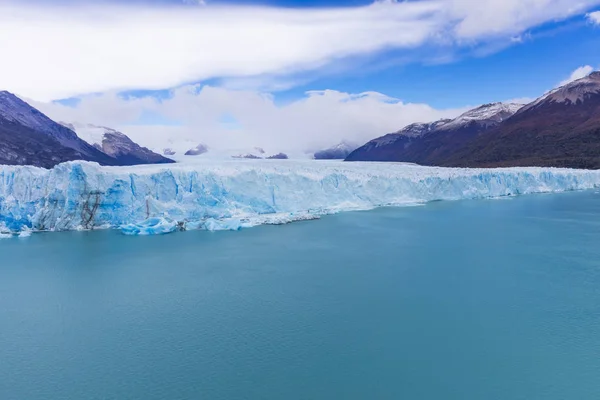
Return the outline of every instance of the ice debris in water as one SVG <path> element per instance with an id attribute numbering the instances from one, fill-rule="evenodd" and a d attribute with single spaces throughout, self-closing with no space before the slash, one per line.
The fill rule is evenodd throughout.
<path id="1" fill-rule="evenodd" d="M 147 219 L 139 223 L 126 224 L 121 227 L 122 232 L 127 235 L 150 235 L 170 233 L 176 231 L 178 226 L 177 222 L 169 219 L 156 217 Z"/>
<path id="2" fill-rule="evenodd" d="M 124 233 L 132 235 L 168 233 L 179 230 L 201 229 L 212 230 L 234 230 L 264 224 L 279 224 L 306 219 L 313 219 L 325 214 L 349 210 L 369 209 L 380 206 L 403 206 L 432 201 L 500 197 L 520 194 L 600 188 L 600 171 L 541 168 L 461 169 L 426 167 L 396 163 L 358 163 L 302 161 L 211 161 L 185 165 L 155 165 L 128 167 L 102 167 L 95 163 L 71 162 L 61 164 L 50 170 L 26 166 L 0 166 L 0 234 L 10 236 L 29 231 L 121 228 Z"/>
<path id="3" fill-rule="evenodd" d="M 12 238 L 12 234 L 11 232 L 7 227 L 5 223 L 0 220 L 0 239 Z"/>
<path id="4" fill-rule="evenodd" d="M 19 238 L 27 238 L 31 236 L 32 232 L 31 230 L 26 227 L 24 227 L 23 230 L 20 231 L 18 235 Z"/>

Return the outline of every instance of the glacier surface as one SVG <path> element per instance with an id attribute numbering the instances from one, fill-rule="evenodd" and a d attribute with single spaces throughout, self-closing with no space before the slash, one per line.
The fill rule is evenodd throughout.
<path id="1" fill-rule="evenodd" d="M 26 166 L 0 166 L 0 237 L 23 232 L 75 230 L 106 228 L 120 228 L 126 235 L 157 234 L 189 229 L 232 230 L 263 224 L 277 224 L 317 218 L 321 215 L 342 211 L 368 209 L 381 206 L 398 206 L 440 200 L 488 198 L 531 193 L 556 192 L 600 188 L 600 171 L 541 168 L 473 169 L 452 169 L 390 163 L 349 163 L 330 161 L 226 160 L 184 165 L 153 165 L 129 167 L 104 167 L 88 162 L 70 162 L 58 165 L 50 170 Z"/>

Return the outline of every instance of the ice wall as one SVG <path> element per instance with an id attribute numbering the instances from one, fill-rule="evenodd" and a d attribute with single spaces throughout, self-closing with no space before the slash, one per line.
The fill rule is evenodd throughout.
<path id="1" fill-rule="evenodd" d="M 553 192 L 600 188 L 600 172 L 594 171 L 539 168 L 478 169 L 447 169 L 388 163 L 356 163 L 305 161 L 237 160 L 200 163 L 191 165 L 116 167 L 102 167 L 94 163 L 72 162 L 61 164 L 50 170 L 31 167 L 0 166 L 0 231 L 17 233 L 26 230 L 66 230 L 104 228 L 122 228 L 124 233 L 133 234 L 165 233 L 180 229 L 232 229 L 266 223 L 279 223 L 314 218 L 327 213 L 428 201 L 483 198 L 541 192 Z"/>

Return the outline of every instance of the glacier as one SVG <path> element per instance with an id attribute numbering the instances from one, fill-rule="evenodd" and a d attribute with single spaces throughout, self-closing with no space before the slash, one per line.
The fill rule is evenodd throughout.
<path id="1" fill-rule="evenodd" d="M 219 230 L 234 230 L 264 224 L 278 224 L 317 218 L 322 215 L 349 210 L 362 210 L 385 206 L 401 206 L 440 200 L 473 199 L 600 188 L 600 171 L 542 168 L 460 169 L 429 167 L 397 163 L 348 163 L 333 161 L 295 160 L 251 160 L 209 161 L 191 164 L 151 165 L 128 167 L 109 167 L 82 161 L 62 163 L 50 170 L 28 166 L 0 166 L 0 237 L 16 235 L 28 236 L 30 232 L 117 228 L 130 235 L 159 234 L 192 229 Z"/>

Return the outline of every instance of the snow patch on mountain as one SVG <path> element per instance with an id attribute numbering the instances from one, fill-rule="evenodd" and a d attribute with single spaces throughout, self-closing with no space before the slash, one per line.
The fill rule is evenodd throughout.
<path id="1" fill-rule="evenodd" d="M 60 124 L 76 132 L 79 137 L 86 142 L 91 145 L 98 145 L 101 149 L 105 135 L 109 130 L 114 131 L 112 129 L 91 124 L 85 124 L 77 122 L 68 123 L 60 122 Z"/>
<path id="2" fill-rule="evenodd" d="M 474 109 L 468 111 L 453 120 L 438 127 L 441 130 L 453 130 L 463 127 L 472 123 L 476 123 L 484 127 L 491 127 L 499 124 L 513 115 L 520 109 L 523 107 L 523 104 L 511 103 L 497 103 L 485 104 Z"/>
<path id="3" fill-rule="evenodd" d="M 80 138 L 92 145 L 102 152 L 124 164 L 128 164 L 133 165 L 138 164 L 167 163 L 174 162 L 170 159 L 166 158 L 159 154 L 153 152 L 147 148 L 140 146 L 123 133 L 111 128 L 91 124 L 71 123 L 68 124 L 62 123 L 61 124 L 76 131 Z"/>
<path id="4" fill-rule="evenodd" d="M 434 122 L 426 123 L 414 123 L 407 126 L 398 131 L 398 132 L 385 135 L 379 138 L 373 139 L 370 143 L 374 147 L 386 146 L 395 142 L 401 137 L 416 138 L 421 137 L 447 124 L 453 120 L 447 119 L 443 119 Z"/>

